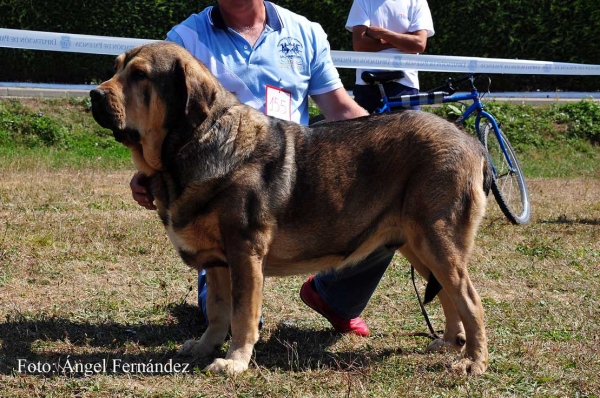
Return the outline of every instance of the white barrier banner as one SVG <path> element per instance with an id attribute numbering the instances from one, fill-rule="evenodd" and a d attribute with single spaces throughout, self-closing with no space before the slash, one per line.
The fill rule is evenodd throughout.
<path id="1" fill-rule="evenodd" d="M 21 49 L 39 50 L 110 55 L 117 55 L 139 45 L 151 42 L 156 40 L 137 39 L 73 34 L 7 29 L 0 28 L 0 47 L 16 48 Z"/>
<path id="2" fill-rule="evenodd" d="M 362 68 L 376 70 L 392 70 L 415 69 L 420 71 L 439 72 L 488 73 L 521 74 L 552 75 L 600 75 L 600 65 L 567 63 L 544 61 L 518 60 L 452 56 L 376 53 L 370 53 L 346 51 L 331 51 L 334 64 L 338 68 Z M 8 29 L 0 28 L 0 47 L 67 52 L 113 55 L 117 55 L 136 46 L 158 40 L 111 37 Z"/>
<path id="3" fill-rule="evenodd" d="M 359 52 L 331 51 L 334 64 L 339 68 L 354 68 L 390 70 L 416 69 L 420 71 L 437 72 L 491 73 L 551 75 L 600 75 L 600 65 L 565 63 L 542 61 L 520 60 L 470 57 L 402 54 L 376 53 L 378 54 Z"/>

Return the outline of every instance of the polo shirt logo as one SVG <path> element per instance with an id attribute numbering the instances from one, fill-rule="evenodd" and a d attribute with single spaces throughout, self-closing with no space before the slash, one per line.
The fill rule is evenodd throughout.
<path id="1" fill-rule="evenodd" d="M 288 69 L 298 68 L 303 66 L 303 58 L 302 60 L 303 47 L 302 43 L 298 40 L 291 37 L 287 37 L 280 40 L 277 45 L 279 54 L 279 67 L 282 68 L 290 68 Z"/>

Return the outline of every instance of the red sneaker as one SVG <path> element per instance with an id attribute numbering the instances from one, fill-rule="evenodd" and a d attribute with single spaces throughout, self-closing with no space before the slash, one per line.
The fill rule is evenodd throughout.
<path id="1" fill-rule="evenodd" d="M 300 297 L 305 304 L 326 318 L 337 332 L 345 334 L 350 333 L 365 337 L 369 335 L 370 331 L 365 322 L 359 317 L 348 320 L 339 316 L 325 303 L 316 290 L 313 283 L 314 276 L 311 276 L 302 286 L 300 292 Z"/>

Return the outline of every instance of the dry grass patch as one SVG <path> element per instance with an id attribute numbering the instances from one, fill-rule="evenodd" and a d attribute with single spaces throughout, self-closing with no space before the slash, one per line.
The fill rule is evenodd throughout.
<path id="1" fill-rule="evenodd" d="M 482 378 L 454 377 L 446 368 L 454 359 L 451 355 L 425 354 L 428 339 L 411 335 L 426 329 L 412 290 L 408 264 L 399 257 L 389 270 L 364 315 L 374 334 L 368 338 L 335 335 L 321 317 L 305 309 L 297 294 L 304 277 L 267 280 L 264 310 L 266 320 L 250 371 L 236 378 L 200 372 L 209 359 L 192 360 L 187 373 L 172 372 L 140 373 L 113 369 L 111 364 L 167 364 L 172 359 L 182 367 L 189 359 L 176 357 L 177 350 L 186 339 L 200 336 L 205 327 L 196 306 L 195 274 L 183 265 L 170 245 L 156 215 L 137 206 L 131 201 L 128 185 L 132 172 L 66 171 L 40 171 L 36 173 L 0 171 L 0 396 L 158 396 L 162 397 L 217 396 L 378 396 L 430 397 L 435 396 L 600 396 L 600 358 L 598 353 L 600 321 L 600 185 L 598 180 L 530 180 L 533 214 L 531 225 L 515 227 L 507 223 L 491 198 L 471 267 L 471 276 L 484 301 L 490 349 L 490 368 Z M 53 372 L 55 367 L 92 365 L 107 362 L 107 372 Z M 54 366 L 51 372 L 31 373 L 18 368 L 23 363 Z M 435 327 L 443 327 L 442 310 L 436 302 L 428 308 Z"/>

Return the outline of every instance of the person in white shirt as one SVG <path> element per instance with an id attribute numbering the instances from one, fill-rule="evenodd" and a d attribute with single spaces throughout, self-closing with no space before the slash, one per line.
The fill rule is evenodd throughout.
<path id="1" fill-rule="evenodd" d="M 380 52 L 401 54 L 405 53 L 416 54 L 424 52 L 428 38 L 434 35 L 433 21 L 427 0 L 354 0 L 345 27 L 352 32 L 354 50 L 362 52 Z M 357 103 L 366 109 L 369 113 L 373 113 L 380 105 L 380 96 L 379 89 L 375 86 L 367 85 L 361 76 L 365 69 L 356 69 L 356 85 L 354 89 L 354 97 Z M 414 70 L 404 70 L 404 77 L 383 85 L 388 97 L 418 94 L 419 88 L 418 72 Z"/>

